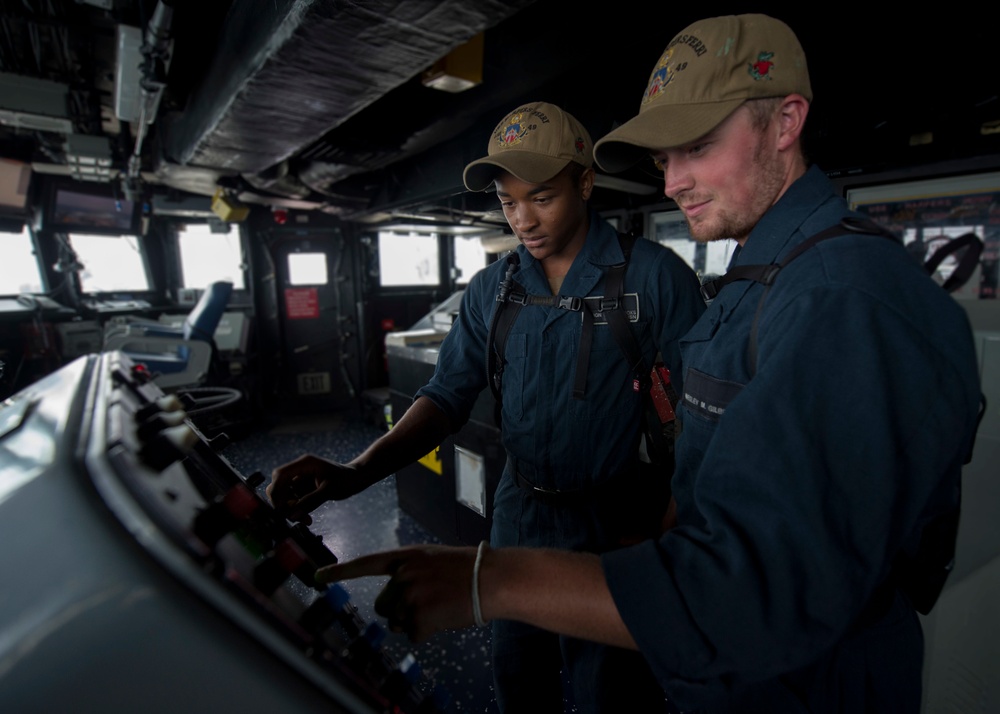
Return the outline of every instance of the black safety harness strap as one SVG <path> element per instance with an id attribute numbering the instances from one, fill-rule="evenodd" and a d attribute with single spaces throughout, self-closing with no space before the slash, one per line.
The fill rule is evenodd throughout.
<path id="1" fill-rule="evenodd" d="M 878 587 L 856 626 L 866 627 L 883 617 L 894 600 L 897 588 L 903 591 L 918 613 L 928 614 L 939 596 L 953 564 L 960 508 L 956 507 L 934 518 L 924 527 L 917 555 L 911 560 L 899 556 L 889 577 Z M 765 288 L 759 300 L 749 338 L 748 355 L 750 374 L 755 374 L 757 361 L 757 326 L 767 294 L 781 270 L 807 250 L 824 240 L 845 234 L 870 234 L 902 243 L 897 236 L 872 220 L 847 217 L 837 224 L 815 234 L 789 252 L 781 262 L 764 265 L 739 266 L 702 286 L 702 295 L 707 300 L 714 298 L 725 285 L 740 280 L 751 280 L 762 283 Z M 942 287 L 951 292 L 962 286 L 973 273 L 982 251 L 982 242 L 974 233 L 968 233 L 942 246 L 923 264 L 927 274 L 932 274 L 947 256 L 962 249 L 966 249 L 955 270 Z M 981 395 L 980 407 L 972 440 L 973 445 L 986 407 L 985 395 Z M 972 461 L 972 445 L 964 463 Z"/>
<path id="2" fill-rule="evenodd" d="M 751 280 L 762 283 L 765 287 L 758 304 L 751 331 L 748 347 L 748 361 L 751 375 L 755 373 L 757 361 L 757 327 L 765 299 L 779 272 L 787 265 L 806 251 L 824 240 L 846 234 L 868 234 L 886 238 L 900 244 L 899 237 L 874 221 L 866 218 L 846 217 L 839 223 L 815 234 L 789 252 L 781 262 L 771 264 L 738 266 L 730 270 L 723 276 L 707 282 L 701 286 L 702 297 L 707 301 L 716 297 L 725 285 L 741 280 Z M 983 243 L 974 233 L 970 232 L 950 241 L 935 252 L 923 265 L 928 275 L 933 274 L 946 257 L 964 249 L 958 265 L 941 287 L 952 293 L 967 282 L 975 270 L 983 249 Z"/>
<path id="3" fill-rule="evenodd" d="M 494 411 L 494 420 L 498 427 L 501 423 L 502 395 L 502 377 L 505 361 L 504 357 L 506 343 L 512 326 L 524 302 L 515 302 L 511 307 L 507 305 L 510 294 L 516 284 L 513 280 L 513 276 L 519 268 L 520 260 L 517 252 L 512 252 L 507 258 L 507 266 L 504 278 L 500 284 L 487 338 L 487 375 L 490 388 L 495 400 Z"/>
<path id="4" fill-rule="evenodd" d="M 753 280 L 769 287 L 774 281 L 781 269 L 807 250 L 823 240 L 850 233 L 860 233 L 878 235 L 899 242 L 896 236 L 873 221 L 848 217 L 840 222 L 812 236 L 789 252 L 781 262 L 764 265 L 754 265 L 738 266 L 728 271 L 725 275 L 707 282 L 701 286 L 702 297 L 707 301 L 713 299 L 725 285 L 740 280 Z"/>
<path id="5" fill-rule="evenodd" d="M 939 248 L 924 264 L 928 274 L 933 274 L 946 257 L 962 249 L 966 249 L 952 273 L 941 286 L 949 292 L 953 292 L 966 283 L 971 277 L 977 266 L 984 247 L 982 240 L 971 231 L 954 239 Z"/>
<path id="6" fill-rule="evenodd" d="M 590 355 L 593 339 L 594 318 L 591 309 L 583 309 L 581 316 L 581 333 L 578 356 L 574 378 L 573 391 L 573 399 L 584 399 L 586 389 L 586 385 L 589 368 Z"/>
<path id="7" fill-rule="evenodd" d="M 505 365 L 506 344 L 512 327 L 521 309 L 526 305 L 550 307 L 583 313 L 585 326 L 588 316 L 592 325 L 593 319 L 590 311 L 584 309 L 585 302 L 581 297 L 556 295 L 528 295 L 520 284 L 514 282 L 513 277 L 519 267 L 519 257 L 515 251 L 508 256 L 505 276 L 499 287 L 487 341 L 487 372 L 490 388 L 495 400 L 494 418 L 497 425 L 501 425 L 502 395 L 502 377 Z M 584 386 L 586 382 L 586 372 L 589 361 L 589 340 L 587 348 L 581 355 Z M 592 340 L 591 332 L 585 330 L 583 339 Z M 577 375 L 582 371 L 578 361 Z"/>
<path id="8" fill-rule="evenodd" d="M 638 369 L 642 360 L 641 352 L 628 325 L 628 319 L 624 306 L 624 278 L 635 240 L 635 235 L 618 233 L 618 237 L 623 256 L 623 262 L 609 267 L 604 280 L 603 297 L 595 302 L 585 301 L 586 308 L 582 315 L 581 338 L 574 385 L 573 396 L 577 399 L 583 399 L 585 394 L 594 326 L 594 312 L 602 314 L 624 354 L 630 369 Z"/>
<path id="9" fill-rule="evenodd" d="M 624 302 L 624 276 L 636 237 L 619 233 L 618 238 L 624 257 L 624 262 L 609 267 L 604 280 L 604 298 L 593 301 L 574 296 L 552 295 L 528 295 L 521 285 L 512 280 L 519 266 L 519 258 L 515 252 L 507 257 L 508 265 L 504 280 L 500 283 L 487 343 L 487 371 L 489 384 L 495 400 L 495 420 L 498 426 L 501 422 L 502 396 L 501 384 L 505 362 L 506 344 L 513 324 L 521 308 L 527 305 L 550 307 L 581 313 L 581 335 L 573 387 L 573 398 L 584 399 L 595 323 L 594 313 L 602 313 L 637 378 L 642 380 L 642 389 L 649 389 L 649 376 L 642 363 L 641 351 L 629 327 Z"/>
<path id="10" fill-rule="evenodd" d="M 647 450 L 653 455 L 662 459 L 669 453 L 671 445 L 663 431 L 662 423 L 650 391 L 652 385 L 651 368 L 646 363 L 638 342 L 629 326 L 629 322 L 624 304 L 624 277 L 636 239 L 635 235 L 619 233 L 619 240 L 624 257 L 624 263 L 620 266 L 612 266 L 606 277 L 604 291 L 606 295 L 615 295 L 615 298 L 605 298 L 604 302 L 614 301 L 614 305 L 602 305 L 600 309 L 605 310 L 606 319 L 614 337 L 625 357 L 633 378 L 635 390 L 639 392 L 644 413 L 644 423 L 649 427 L 643 430 L 648 439 Z"/>
<path id="11" fill-rule="evenodd" d="M 751 280 L 763 284 L 765 288 L 759 299 L 750 334 L 747 353 L 748 357 L 748 368 L 751 375 L 755 374 L 757 362 L 757 327 L 765 300 L 775 280 L 782 269 L 806 251 L 822 241 L 845 234 L 873 234 L 899 243 L 898 237 L 873 221 L 866 219 L 847 217 L 839 223 L 829 227 L 812 236 L 795 247 L 779 262 L 763 265 L 747 265 L 735 267 L 719 278 L 704 283 L 701 287 L 702 297 L 707 301 L 716 297 L 725 285 L 742 280 Z"/>
<path id="12" fill-rule="evenodd" d="M 598 304 L 596 309 L 605 314 L 609 326 L 619 346 L 626 358 L 629 368 L 639 379 L 644 380 L 641 385 L 644 389 L 649 387 L 649 375 L 638 343 L 629 326 L 629 321 L 624 303 L 624 278 L 636 237 L 630 234 L 619 234 L 619 240 L 624 257 L 623 264 L 612 266 L 606 275 L 604 289 L 605 297 Z"/>

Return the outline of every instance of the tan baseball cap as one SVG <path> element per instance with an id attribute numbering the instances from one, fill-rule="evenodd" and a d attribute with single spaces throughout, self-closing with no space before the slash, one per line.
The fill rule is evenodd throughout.
<path id="1" fill-rule="evenodd" d="M 590 168 L 593 162 L 593 145 L 590 135 L 574 117 L 554 104 L 543 102 L 523 104 L 508 114 L 495 128 L 489 142 L 487 156 L 467 165 L 462 176 L 469 191 L 481 191 L 490 187 L 498 174 L 505 171 L 526 182 L 539 183 L 549 180 L 561 171 L 572 161 Z"/>
<path id="2" fill-rule="evenodd" d="M 614 172 L 629 168 L 652 151 L 675 147 L 696 140 L 712 130 L 748 99 L 785 96 L 798 93 L 811 102 L 812 95 L 805 54 L 795 34 L 784 22 L 762 14 L 745 14 L 704 19 L 691 24 L 671 40 L 653 69 L 637 115 L 598 141 L 594 149 L 596 162 L 604 170 Z"/>

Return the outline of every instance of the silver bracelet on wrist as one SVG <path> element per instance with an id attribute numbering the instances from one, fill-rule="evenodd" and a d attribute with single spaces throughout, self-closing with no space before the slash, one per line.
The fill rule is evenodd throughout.
<path id="1" fill-rule="evenodd" d="M 473 570 L 472 583 L 472 605 L 474 621 L 477 626 L 482 627 L 488 624 L 483 620 L 479 594 L 479 573 L 484 552 L 488 542 L 484 540 L 479 544 Z"/>

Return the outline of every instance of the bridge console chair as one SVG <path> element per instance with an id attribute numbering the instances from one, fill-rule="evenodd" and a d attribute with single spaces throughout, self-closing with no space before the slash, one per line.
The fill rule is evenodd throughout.
<path id="1" fill-rule="evenodd" d="M 103 351 L 120 351 L 126 354 L 136 363 L 144 365 L 154 377 L 153 381 L 165 391 L 171 391 L 204 383 L 210 372 L 214 355 L 214 333 L 223 315 L 233 288 L 232 282 L 221 281 L 209 284 L 198 302 L 179 327 L 149 320 L 134 320 L 118 324 L 110 324 L 105 331 Z"/>

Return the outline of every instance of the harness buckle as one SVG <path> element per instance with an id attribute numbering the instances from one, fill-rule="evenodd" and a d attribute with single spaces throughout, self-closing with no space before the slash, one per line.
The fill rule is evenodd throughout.
<path id="1" fill-rule="evenodd" d="M 521 292 L 511 292 L 508 297 L 508 300 L 511 302 L 522 305 L 526 305 L 528 301 L 528 294 Z"/>
<path id="2" fill-rule="evenodd" d="M 712 280 L 705 283 L 700 286 L 700 292 L 702 297 L 706 302 L 714 299 L 718 295 L 719 291 L 718 280 Z"/>
<path id="3" fill-rule="evenodd" d="M 780 264 L 774 263 L 768 266 L 763 272 L 759 281 L 766 286 L 770 286 L 776 278 L 782 267 Z"/>
<path id="4" fill-rule="evenodd" d="M 621 303 L 618 297 L 602 297 L 598 303 L 598 310 L 602 313 L 609 310 L 614 310 L 618 309 Z"/>
<path id="5" fill-rule="evenodd" d="M 564 296 L 560 296 L 558 301 L 557 308 L 573 311 L 580 311 L 582 307 L 582 300 L 580 297 Z"/>

